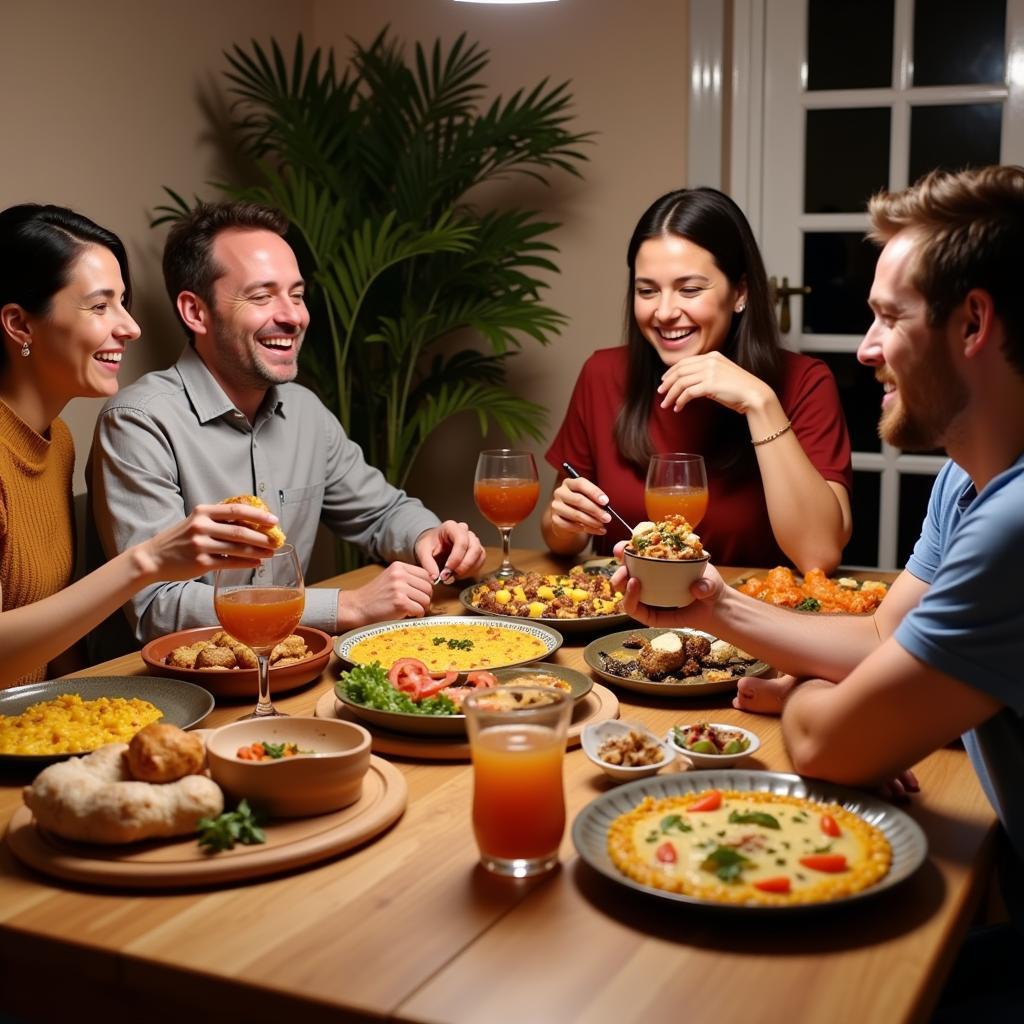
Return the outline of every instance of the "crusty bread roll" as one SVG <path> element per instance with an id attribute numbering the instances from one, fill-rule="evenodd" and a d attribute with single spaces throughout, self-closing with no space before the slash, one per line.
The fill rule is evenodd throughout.
<path id="1" fill-rule="evenodd" d="M 204 775 L 189 775 L 170 783 L 158 784 L 131 780 L 125 760 L 126 743 L 107 744 L 88 755 L 57 763 L 45 768 L 23 792 L 25 803 L 32 811 L 39 826 L 67 839 L 104 844 L 127 843 L 143 839 L 183 835 L 195 832 L 200 818 L 218 816 L 224 809 L 223 795 L 218 785 Z"/>
<path id="2" fill-rule="evenodd" d="M 185 731 L 173 725 L 158 722 L 142 728 L 130 741 L 125 755 L 130 776 L 136 780 L 154 783 L 168 783 L 189 775 L 202 774 L 205 766 L 205 747 L 199 736 Z"/>
<path id="3" fill-rule="evenodd" d="M 245 525 L 265 534 L 270 540 L 274 548 L 280 548 L 285 542 L 285 534 L 279 525 L 269 526 L 250 521 L 244 520 Z M 265 511 L 270 511 L 265 502 L 261 499 L 253 495 L 241 495 L 224 499 L 221 504 L 242 504 L 261 509 Z"/>

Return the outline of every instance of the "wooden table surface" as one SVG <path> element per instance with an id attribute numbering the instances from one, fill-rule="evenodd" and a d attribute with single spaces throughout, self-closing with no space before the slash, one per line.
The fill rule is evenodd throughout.
<path id="1" fill-rule="evenodd" d="M 606 880 L 578 860 L 566 829 L 559 870 L 544 879 L 517 882 L 493 878 L 479 867 L 470 822 L 472 779 L 469 764 L 394 760 L 409 783 L 409 805 L 402 819 L 379 839 L 333 860 L 279 877 L 221 888 L 145 893 L 94 889 L 50 879 L 23 867 L 0 846 L 0 1011 L 41 1019 L 96 1019 L 100 1013 L 140 1013 L 146 1021 L 225 1018 L 268 1021 L 277 1012 L 306 1022 L 379 1019 L 466 1024 L 662 1021 L 895 1022 L 926 1020 L 991 871 L 994 818 L 962 750 L 944 748 L 916 767 L 923 791 L 907 808 L 929 837 L 929 859 L 909 881 L 876 899 L 790 917 L 744 917 L 648 898 Z M 670 702 L 620 689 L 621 713 L 664 733 L 672 723 L 703 712 L 756 729 L 764 743 L 750 766 L 790 771 L 776 719 L 734 712 L 727 695 Z M 568 819 L 612 784 L 576 748 L 565 759 Z M 319 681 L 277 701 L 290 714 L 311 714 L 317 699 L 338 677 L 334 658 Z M 142 660 L 131 654 L 83 674 L 143 674 Z M 20 786 L 0 777 L 0 826 L 20 803 Z M 581 639 L 570 634 L 554 660 L 585 671 Z M 432 612 L 458 612 L 458 586 L 438 589 Z M 514 560 L 523 568 L 556 568 L 547 555 L 519 550 Z M 224 724 L 245 709 L 236 704 L 215 709 L 205 725 Z M 348 587 L 366 582 L 379 569 L 369 567 L 343 578 Z"/>

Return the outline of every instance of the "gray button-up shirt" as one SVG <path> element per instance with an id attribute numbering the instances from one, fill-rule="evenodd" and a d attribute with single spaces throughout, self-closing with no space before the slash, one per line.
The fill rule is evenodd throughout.
<path id="1" fill-rule="evenodd" d="M 307 570 L 320 520 L 338 536 L 362 547 L 374 560 L 413 560 L 413 543 L 422 532 L 438 525 L 440 521 L 417 500 L 389 484 L 378 470 L 366 464 L 360 447 L 346 436 L 337 419 L 310 390 L 291 382 L 269 390 L 253 424 L 234 406 L 190 345 L 172 368 L 147 374 L 107 401 L 98 419 L 88 468 L 90 528 L 108 558 L 184 518 L 198 503 L 213 504 L 235 494 L 254 493 L 263 499 L 276 516 Z M 161 583 L 143 589 L 124 607 L 137 644 L 178 629 L 215 624 L 212 572 L 198 581 Z M 338 590 L 308 589 L 303 623 L 335 633 Z M 95 654 L 108 656 L 124 644 L 108 635 L 92 648 Z"/>

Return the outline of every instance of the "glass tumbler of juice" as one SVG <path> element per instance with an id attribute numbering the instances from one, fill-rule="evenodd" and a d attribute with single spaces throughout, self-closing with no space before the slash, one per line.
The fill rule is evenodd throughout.
<path id="1" fill-rule="evenodd" d="M 565 808 L 562 765 L 573 701 L 569 695 L 552 688 L 523 686 L 474 691 L 464 701 L 474 774 L 473 825 L 483 866 L 496 874 L 514 877 L 526 877 L 546 872 L 558 864 L 558 849 L 565 829 Z"/>
<path id="2" fill-rule="evenodd" d="M 650 520 L 656 522 L 663 520 L 670 515 L 681 515 L 695 528 L 705 516 L 708 503 L 708 488 L 705 464 L 702 456 L 688 453 L 670 453 L 652 455 L 649 464 L 644 497 L 646 514 Z"/>

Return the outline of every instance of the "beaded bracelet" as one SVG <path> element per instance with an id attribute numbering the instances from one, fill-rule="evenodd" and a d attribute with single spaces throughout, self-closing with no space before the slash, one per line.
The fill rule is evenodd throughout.
<path id="1" fill-rule="evenodd" d="M 785 425 L 776 431 L 759 440 L 751 440 L 752 446 L 759 446 L 770 442 L 783 435 L 791 429 L 792 425 L 789 420 Z"/>

